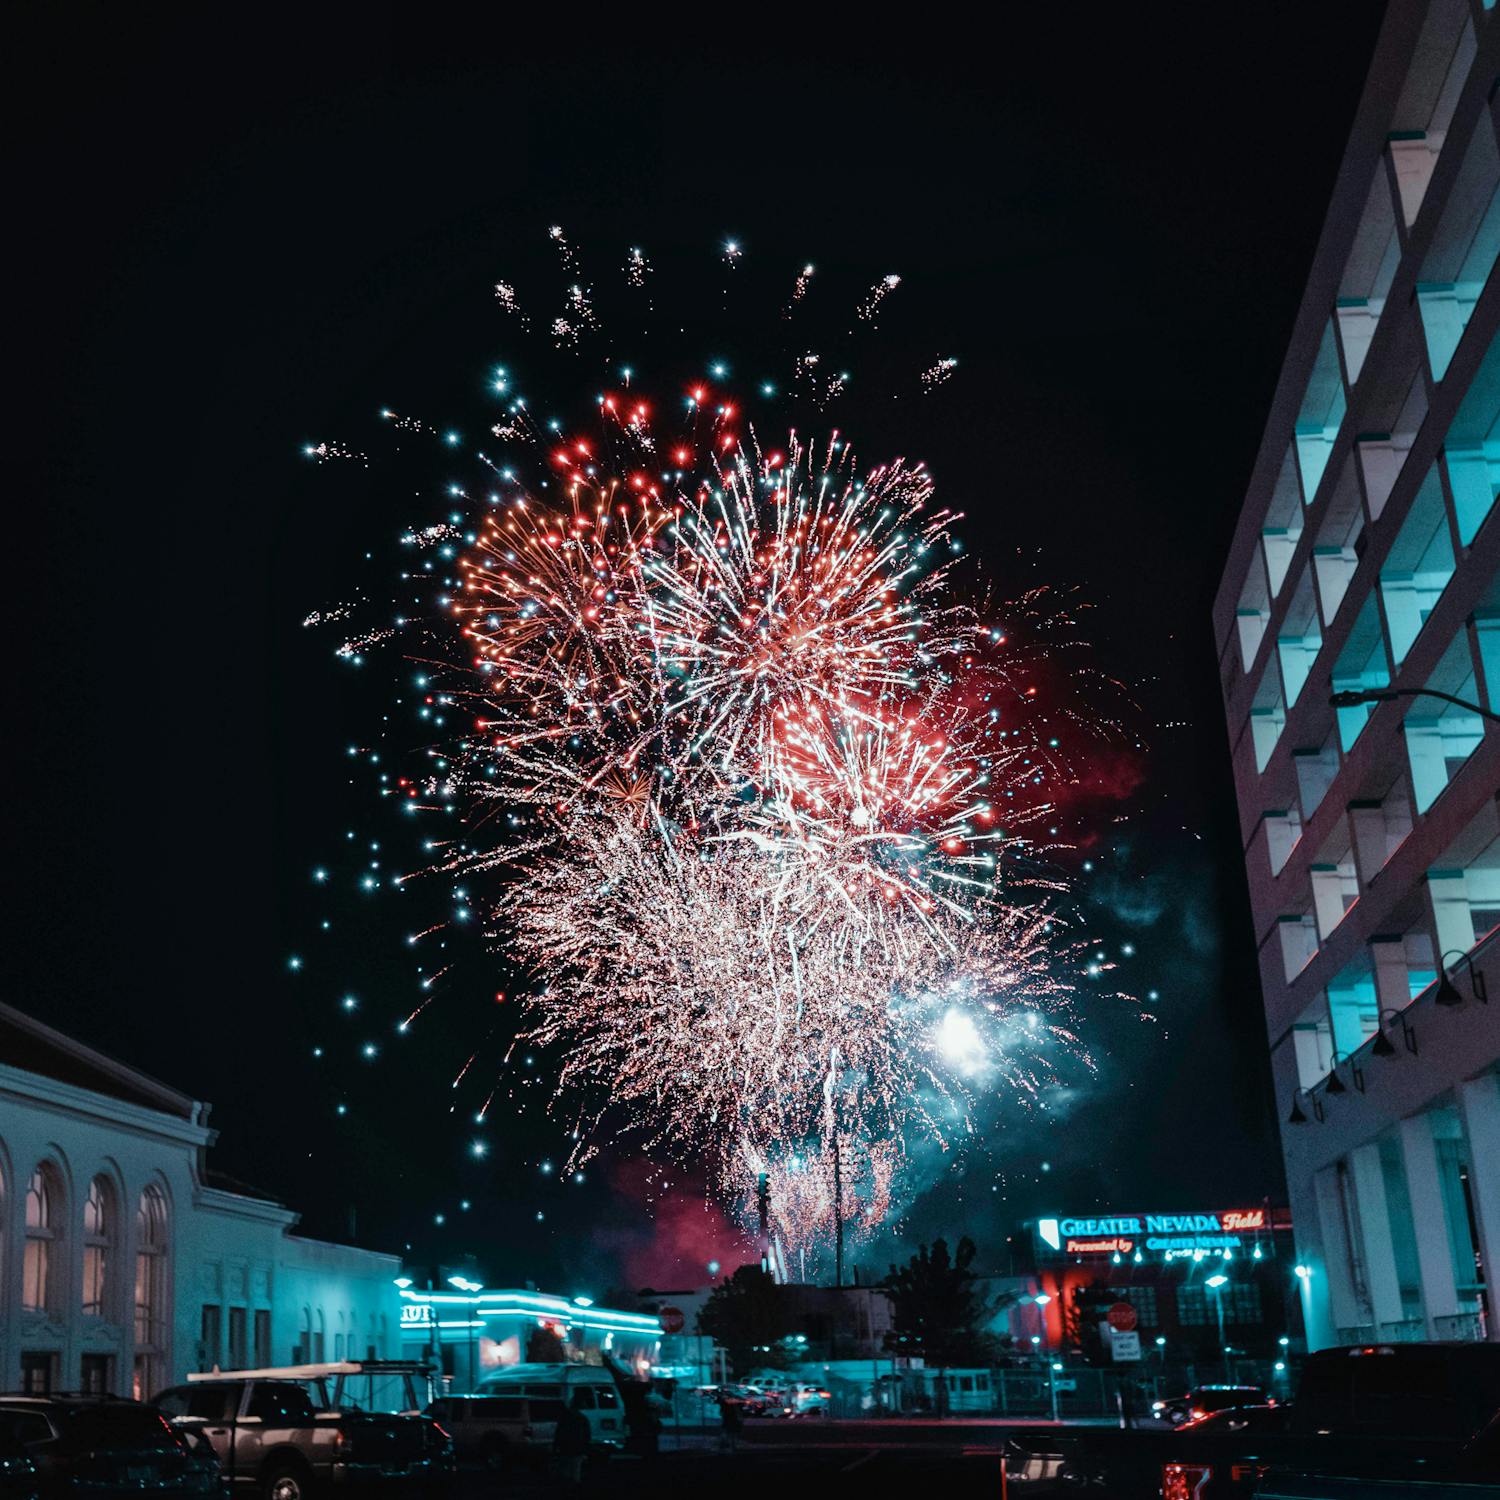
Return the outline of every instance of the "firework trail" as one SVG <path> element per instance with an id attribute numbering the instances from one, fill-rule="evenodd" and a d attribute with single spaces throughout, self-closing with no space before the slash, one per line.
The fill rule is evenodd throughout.
<path id="1" fill-rule="evenodd" d="M 935 361 L 932 365 L 922 372 L 921 381 L 924 390 L 931 391 L 951 378 L 959 363 L 956 358 L 944 357 Z"/>
<path id="2" fill-rule="evenodd" d="M 463 813 L 463 836 L 436 841 L 425 874 L 483 882 L 487 933 L 524 977 L 514 1047 L 543 1054 L 553 1069 L 552 1108 L 569 1128 L 576 1166 L 623 1128 L 650 1150 L 701 1160 L 731 1197 L 753 1169 L 775 1177 L 781 1232 L 803 1245 L 825 1234 L 831 1212 L 827 1168 L 833 1141 L 858 1188 L 855 1233 L 887 1218 L 908 1144 L 967 1137 L 982 1098 L 1035 1098 L 1082 1049 L 1069 974 L 1081 967 L 1059 903 L 1064 886 L 1047 862 L 1052 789 L 1070 775 L 1036 700 L 1037 648 L 1020 646 L 986 601 L 959 586 L 958 514 L 938 506 L 926 467 L 900 459 L 864 469 L 845 436 L 754 424 L 728 391 L 694 382 L 681 406 L 648 398 L 633 370 L 612 367 L 586 424 L 535 423 L 508 367 L 494 373 L 504 455 L 475 453 L 486 474 L 482 499 L 450 485 L 458 511 L 403 538 L 439 561 L 437 610 L 402 632 L 423 675 L 425 725 L 452 714 L 462 730 L 422 752 L 434 769 L 399 783 L 408 805 Z M 1005 612 L 1037 623 L 1055 672 L 1071 641 L 1069 617 L 1034 595 Z M 571 282 L 552 340 L 572 350 L 601 326 L 588 291 Z M 820 406 L 848 383 L 803 353 L 794 369 Z M 900 278 L 885 276 L 857 309 L 868 322 Z M 627 286 L 643 287 L 650 263 L 638 249 L 625 260 Z M 552 228 L 566 275 L 578 274 L 572 245 Z M 945 380 L 957 361 L 943 360 L 921 377 L 926 388 Z M 345 646 L 358 652 L 390 632 L 382 625 Z M 436 428 L 386 412 L 388 422 L 436 434 Z M 505 282 L 495 290 L 503 310 L 518 311 Z M 732 240 L 720 248 L 732 268 L 743 252 Z"/>
<path id="3" fill-rule="evenodd" d="M 815 268 L 812 263 L 806 263 L 796 279 L 790 299 L 783 311 L 783 318 L 790 317 L 797 305 L 805 298 L 815 274 Z"/>
<path id="4" fill-rule="evenodd" d="M 901 284 L 901 276 L 893 274 L 889 274 L 880 279 L 870 290 L 857 309 L 857 315 L 860 320 L 871 323 L 875 321 L 878 311 L 885 298 Z"/>

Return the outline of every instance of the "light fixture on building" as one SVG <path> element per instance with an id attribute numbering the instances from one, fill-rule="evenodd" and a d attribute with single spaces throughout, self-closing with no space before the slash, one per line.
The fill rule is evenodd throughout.
<path id="1" fill-rule="evenodd" d="M 1395 1016 L 1400 1023 L 1403 1043 L 1407 1051 L 1413 1055 L 1417 1055 L 1418 1049 L 1414 1031 L 1404 1013 L 1394 1008 L 1381 1010 L 1377 1023 L 1377 1029 L 1371 1049 L 1373 1055 L 1384 1058 L 1391 1058 L 1398 1055 L 1398 1051 L 1384 1028 L 1384 1021 L 1387 1016 Z"/>
<path id="2" fill-rule="evenodd" d="M 1299 1089 L 1294 1092 L 1292 1107 L 1288 1117 L 1288 1125 L 1300 1125 L 1308 1123 L 1308 1115 L 1301 1107 L 1301 1098 L 1304 1094 L 1311 1104 L 1313 1115 L 1320 1123 L 1324 1120 L 1324 1111 L 1322 1103 L 1318 1096 L 1305 1089 Z"/>
<path id="3" fill-rule="evenodd" d="M 1324 1091 L 1330 1095 L 1342 1095 L 1348 1092 L 1347 1086 L 1343 1081 L 1338 1071 L 1341 1062 L 1349 1061 L 1351 1081 L 1359 1092 L 1365 1092 L 1365 1081 L 1362 1069 L 1339 1051 L 1335 1051 L 1332 1055 L 1329 1074 Z"/>
<path id="4" fill-rule="evenodd" d="M 1460 960 L 1468 965 L 1473 997 L 1481 1003 L 1488 1004 L 1487 986 L 1484 975 L 1476 968 L 1469 953 L 1460 950 L 1451 950 L 1442 955 L 1440 962 L 1440 976 L 1435 1001 L 1437 1005 L 1451 1008 L 1463 1004 L 1463 997 L 1454 984 L 1445 964 L 1449 956 L 1456 954 Z"/>

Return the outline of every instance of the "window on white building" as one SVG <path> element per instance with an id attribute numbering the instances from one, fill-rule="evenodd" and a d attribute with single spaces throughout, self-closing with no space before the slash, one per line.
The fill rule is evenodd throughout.
<path id="1" fill-rule="evenodd" d="M 113 1254 L 117 1220 L 113 1187 L 107 1178 L 97 1175 L 90 1183 L 84 1209 L 84 1236 L 82 1309 L 85 1314 L 103 1317 L 106 1312 L 106 1290 Z"/>
<path id="2" fill-rule="evenodd" d="M 64 1221 L 61 1183 L 55 1167 L 43 1162 L 34 1170 L 28 1186 L 25 1208 L 25 1242 L 23 1260 L 22 1306 L 26 1311 L 41 1312 L 55 1310 L 57 1286 L 63 1263 L 61 1228 Z"/>
<path id="3" fill-rule="evenodd" d="M 1404 730 L 1417 813 L 1425 813 L 1481 743 L 1485 724 L 1478 713 L 1438 699 L 1417 697 L 1405 715 Z M 1461 628 L 1425 685 L 1470 703 L 1477 697 L 1477 681 L 1466 631 Z"/>
<path id="4" fill-rule="evenodd" d="M 1500 807 L 1492 800 L 1481 805 L 1479 811 L 1427 872 L 1427 886 L 1432 905 L 1439 951 L 1445 956 L 1466 953 L 1486 940 L 1500 925 Z"/>
<path id="5" fill-rule="evenodd" d="M 230 1307 L 228 1314 L 228 1356 L 231 1368 L 243 1369 L 248 1367 L 247 1327 L 247 1310 L 242 1307 Z"/>
<path id="6" fill-rule="evenodd" d="M 168 1248 L 167 1208 L 164 1196 L 158 1187 L 151 1185 L 142 1192 L 137 1211 L 134 1304 L 134 1329 L 136 1348 L 132 1393 L 137 1400 L 147 1400 L 163 1383 L 166 1347 L 166 1279 Z"/>

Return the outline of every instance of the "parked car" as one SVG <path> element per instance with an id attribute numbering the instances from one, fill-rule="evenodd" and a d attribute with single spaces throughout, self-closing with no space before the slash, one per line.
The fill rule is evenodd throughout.
<path id="1" fill-rule="evenodd" d="M 36 1467 L 23 1445 L 0 1429 L 0 1500 L 40 1500 L 37 1488 Z"/>
<path id="2" fill-rule="evenodd" d="M 828 1415 L 831 1402 L 831 1392 L 810 1383 L 795 1383 L 789 1387 L 783 1405 L 786 1414 L 791 1416 Z"/>
<path id="3" fill-rule="evenodd" d="M 155 1399 L 162 1412 L 186 1432 L 197 1432 L 212 1445 L 229 1485 L 239 1491 L 258 1490 L 269 1500 L 302 1500 L 320 1488 L 374 1483 L 429 1491 L 443 1488 L 454 1474 L 453 1442 L 440 1426 L 424 1416 L 377 1413 L 321 1406 L 322 1376 L 300 1381 L 289 1374 L 283 1378 L 209 1376 L 163 1392 Z"/>
<path id="4" fill-rule="evenodd" d="M 588 1419 L 594 1444 L 600 1448 L 623 1448 L 626 1435 L 623 1402 L 614 1377 L 602 1367 L 556 1363 L 524 1363 L 503 1368 L 481 1379 L 479 1395 L 517 1395 L 532 1399 L 558 1401 L 565 1405 L 578 1403 Z"/>
<path id="5" fill-rule="evenodd" d="M 1355 1496 L 1383 1500 L 1453 1500 L 1500 1496 L 1500 1346 L 1484 1343 L 1405 1343 L 1329 1348 L 1308 1357 L 1290 1413 L 1281 1432 L 1202 1433 L 1197 1427 L 1180 1428 L 1169 1440 L 1176 1446 L 1162 1472 L 1162 1494 L 1173 1500 L 1341 1500 Z"/>
<path id="6" fill-rule="evenodd" d="M 30 1486 L 42 1496 L 109 1496 L 146 1491 L 157 1497 L 212 1497 L 221 1494 L 222 1480 L 219 1461 L 189 1444 L 156 1408 L 116 1397 L 86 1395 L 0 1396 L 0 1444 L 14 1456 L 17 1449 L 32 1469 L 29 1477 L 13 1456 L 9 1461 L 21 1493 Z"/>
<path id="7" fill-rule="evenodd" d="M 1184 1395 L 1152 1402 L 1152 1414 L 1175 1426 L 1190 1421 L 1196 1421 L 1215 1412 L 1236 1407 L 1274 1405 L 1274 1400 L 1262 1387 L 1251 1385 L 1225 1384 L 1211 1384 L 1195 1387 Z"/>
<path id="8" fill-rule="evenodd" d="M 766 1401 L 768 1412 L 772 1414 L 780 1414 L 780 1409 L 785 1405 L 790 1387 L 790 1380 L 788 1376 L 766 1371 L 752 1373 L 745 1383 L 761 1392 Z"/>
<path id="9" fill-rule="evenodd" d="M 1176 1431 L 1202 1433 L 1247 1432 L 1256 1433 L 1284 1431 L 1292 1412 L 1291 1406 L 1283 1403 L 1265 1405 L 1228 1407 L 1178 1425 Z"/>
<path id="10" fill-rule="evenodd" d="M 439 1424 L 452 1437 L 458 1462 L 480 1462 L 491 1468 L 502 1469 L 517 1461 L 534 1460 L 550 1452 L 556 1426 L 565 1408 L 561 1399 L 507 1395 L 454 1395 L 431 1402 L 424 1414 Z"/>
<path id="11" fill-rule="evenodd" d="M 770 1396 L 758 1386 L 744 1383 L 733 1383 L 718 1387 L 716 1393 L 719 1403 L 736 1405 L 744 1416 L 758 1416 L 766 1414 L 773 1404 Z"/>
<path id="12" fill-rule="evenodd" d="M 38 1481 L 35 1464 L 22 1444 L 0 1428 L 0 1500 L 39 1500 Z"/>

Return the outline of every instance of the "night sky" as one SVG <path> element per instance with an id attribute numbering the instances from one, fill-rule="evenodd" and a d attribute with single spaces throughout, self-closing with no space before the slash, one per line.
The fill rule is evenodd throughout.
<path id="1" fill-rule="evenodd" d="M 59 4 L 11 40 L 6 93 L 24 107 L 7 136 L 10 420 L 10 833 L 5 868 L 10 1002 L 214 1104 L 216 1169 L 290 1201 L 310 1233 L 409 1251 L 417 1264 L 471 1257 L 491 1284 L 693 1286 L 742 1247 L 680 1171 L 667 1191 L 623 1144 L 591 1164 L 581 1185 L 541 1171 L 566 1151 L 560 1128 L 532 1106 L 471 1127 L 472 1097 L 449 1086 L 468 1055 L 493 1056 L 493 992 L 506 981 L 477 938 L 452 940 L 456 978 L 427 1023 L 398 1040 L 393 1026 L 416 1002 L 406 899 L 357 887 L 369 859 L 407 869 L 411 845 L 346 754 L 389 712 L 392 663 L 356 680 L 303 618 L 339 599 L 388 597 L 393 538 L 439 513 L 440 456 L 317 467 L 302 445 L 332 438 L 377 455 L 381 405 L 473 426 L 481 377 L 515 342 L 492 297 L 496 279 L 538 279 L 557 222 L 601 281 L 639 243 L 689 347 L 753 366 L 782 334 L 715 322 L 726 236 L 743 241 L 745 276 L 784 291 L 805 260 L 852 299 L 886 271 L 905 277 L 867 369 L 871 379 L 956 354 L 959 374 L 937 395 L 847 416 L 863 458 L 924 457 L 1001 595 L 1045 581 L 1079 591 L 1099 666 L 1132 687 L 1126 734 L 1090 758 L 1101 784 L 1067 810 L 1085 841 L 1068 863 L 1092 928 L 1155 1020 L 1101 1005 L 1085 1024 L 1101 1065 L 1044 1116 L 997 1110 L 984 1159 L 933 1176 L 898 1230 L 903 1241 L 968 1230 L 998 1266 L 1011 1222 L 1039 1211 L 1227 1206 L 1281 1192 L 1262 1023 L 1208 612 L 1379 20 L 1373 6 L 1244 6 L 1207 25 L 1196 7 L 1058 15 L 980 37 L 952 17 L 833 33 L 750 16 L 592 29 L 574 18 L 488 26 L 419 8 L 271 22 L 261 10 L 181 19 Z"/>

